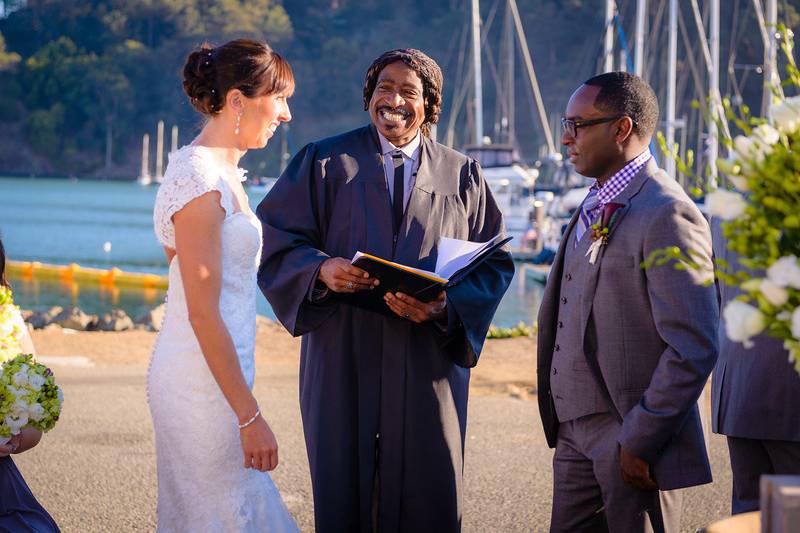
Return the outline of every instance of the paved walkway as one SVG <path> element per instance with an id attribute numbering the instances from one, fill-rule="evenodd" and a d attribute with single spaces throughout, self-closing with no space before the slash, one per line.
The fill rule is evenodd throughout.
<path id="1" fill-rule="evenodd" d="M 155 462 L 151 424 L 146 399 L 144 366 L 99 366 L 91 368 L 53 366 L 66 395 L 65 413 L 57 428 L 43 439 L 38 448 L 15 458 L 33 490 L 66 532 L 109 532 L 150 531 L 155 530 Z M 497 395 L 471 397 L 466 460 L 464 530 L 468 532 L 547 531 L 551 490 L 551 453 L 540 430 L 535 402 Z M 302 531 L 314 531 L 311 492 L 297 400 L 297 379 L 282 372 L 275 376 L 264 375 L 257 380 L 256 394 L 278 436 L 282 463 L 273 476 Z M 716 480 L 715 484 L 688 490 L 682 530 L 688 532 L 726 515 L 730 494 L 730 480 L 724 439 L 712 437 L 712 456 Z"/>

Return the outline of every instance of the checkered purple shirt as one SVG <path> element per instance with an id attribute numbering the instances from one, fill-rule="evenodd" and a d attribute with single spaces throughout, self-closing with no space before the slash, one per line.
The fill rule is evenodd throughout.
<path id="1" fill-rule="evenodd" d="M 628 185 L 632 179 L 644 166 L 651 157 L 651 152 L 647 149 L 628 163 L 601 186 L 596 182 L 592 187 L 596 192 L 598 202 L 597 205 L 588 211 L 589 217 L 592 221 L 596 220 L 603 207 L 621 193 Z"/>

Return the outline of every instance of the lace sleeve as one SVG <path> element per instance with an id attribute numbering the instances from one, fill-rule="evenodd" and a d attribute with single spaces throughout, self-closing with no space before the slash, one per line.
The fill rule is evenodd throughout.
<path id="1" fill-rule="evenodd" d="M 164 246 L 175 249 L 175 233 L 172 217 L 193 199 L 212 191 L 218 191 L 220 195 L 220 204 L 228 217 L 233 213 L 231 193 L 221 174 L 214 164 L 191 146 L 187 146 L 171 155 L 164 177 L 157 193 L 154 210 L 154 227 L 157 239 Z"/>

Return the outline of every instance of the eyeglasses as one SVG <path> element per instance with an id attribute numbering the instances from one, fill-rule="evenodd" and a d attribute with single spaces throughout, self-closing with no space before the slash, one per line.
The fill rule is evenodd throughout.
<path id="1" fill-rule="evenodd" d="M 617 115 L 615 116 L 595 119 L 581 120 L 575 120 L 564 118 L 561 119 L 561 125 L 565 132 L 571 137 L 576 137 L 578 128 L 611 122 L 627 116 L 628 115 Z M 637 122 L 632 120 L 634 127 L 637 127 Z"/>

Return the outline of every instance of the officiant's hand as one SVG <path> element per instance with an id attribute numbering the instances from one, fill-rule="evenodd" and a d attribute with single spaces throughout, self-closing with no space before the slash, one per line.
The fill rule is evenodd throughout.
<path id="1" fill-rule="evenodd" d="M 240 438 L 244 455 L 244 468 L 253 468 L 262 472 L 274 470 L 278 464 L 278 445 L 275 437 L 271 429 L 265 419 L 259 415 L 257 419 L 250 425 L 240 430 Z"/>
<path id="2" fill-rule="evenodd" d="M 331 258 L 324 261 L 319 269 L 318 280 L 325 284 L 329 290 L 339 293 L 354 293 L 359 291 L 373 288 L 379 284 L 378 278 L 370 278 L 368 273 L 362 269 L 356 267 L 348 260 L 344 258 Z"/>
<path id="3" fill-rule="evenodd" d="M 620 465 L 624 482 L 642 490 L 658 490 L 658 486 L 651 476 L 650 471 L 649 464 L 643 460 L 627 452 L 624 448 L 620 447 Z"/>
<path id="4" fill-rule="evenodd" d="M 393 293 L 386 293 L 384 299 L 389 307 L 394 313 L 415 323 L 419 323 L 440 318 L 445 315 L 446 300 L 444 291 L 442 291 L 437 298 L 428 303 L 423 302 L 401 292 Z"/>

